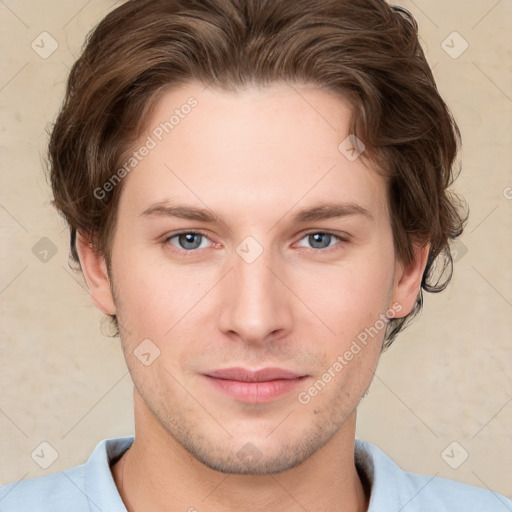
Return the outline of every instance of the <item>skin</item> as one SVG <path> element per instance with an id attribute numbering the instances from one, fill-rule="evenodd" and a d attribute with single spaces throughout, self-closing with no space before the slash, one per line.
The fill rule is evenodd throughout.
<path id="1" fill-rule="evenodd" d="M 351 345 L 354 339 L 390 308 L 400 308 L 397 318 L 410 313 L 418 292 L 429 248 L 415 248 L 415 259 L 405 267 L 395 256 L 384 180 L 362 157 L 350 162 L 337 148 L 348 135 L 350 106 L 337 96 L 305 85 L 274 84 L 265 88 L 251 87 L 238 92 L 222 92 L 193 82 L 165 93 L 154 109 L 141 142 L 192 95 L 199 103 L 124 179 L 113 243 L 110 276 L 103 257 L 92 250 L 85 234 L 79 234 L 78 250 L 93 302 L 102 312 L 118 316 L 124 353 L 134 383 L 135 443 L 111 469 L 121 495 L 129 511 L 193 510 L 218 512 L 245 509 L 267 511 L 331 510 L 366 511 L 369 502 L 354 463 L 356 407 L 370 384 L 382 349 L 383 328 L 305 405 L 298 400 Z M 304 376 L 296 388 L 265 403 L 249 403 L 221 392 L 202 374 L 225 367 L 263 368 L 280 367 Z M 165 201 L 206 209 L 218 218 L 214 223 L 162 215 L 141 215 L 153 204 Z M 352 203 L 367 210 L 368 215 L 357 213 L 327 219 L 298 222 L 293 217 L 300 210 L 327 203 Z M 236 250 L 248 235 L 256 240 L 263 252 L 249 264 Z M 146 367 L 133 352 L 147 338 L 161 354 Z M 206 235 L 192 239 L 199 248 L 185 249 L 183 237 L 172 236 L 181 229 Z M 337 235 L 318 240 L 308 236 L 311 232 Z M 248 252 L 255 255 L 256 246 L 252 241 Z"/>

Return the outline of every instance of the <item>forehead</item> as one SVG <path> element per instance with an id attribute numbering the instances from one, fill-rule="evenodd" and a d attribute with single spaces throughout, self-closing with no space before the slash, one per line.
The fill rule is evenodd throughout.
<path id="1" fill-rule="evenodd" d="M 385 184 L 382 177 L 362 159 L 346 152 L 351 112 L 349 103 L 327 91 L 304 85 L 275 84 L 265 87 L 250 87 L 233 93 L 207 88 L 203 84 L 191 83 L 166 92 L 155 105 L 145 132 L 133 149 L 139 152 L 136 164 L 126 180 L 120 206 L 129 204 L 140 212 L 151 204 L 170 198 L 234 215 L 261 216 L 276 210 L 282 211 L 319 202 L 356 202 L 377 214 L 386 215 Z"/>

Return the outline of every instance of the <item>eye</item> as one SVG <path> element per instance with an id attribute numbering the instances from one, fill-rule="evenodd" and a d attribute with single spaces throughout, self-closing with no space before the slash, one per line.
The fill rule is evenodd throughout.
<path id="1" fill-rule="evenodd" d="M 191 252 L 195 250 L 208 247 L 211 243 L 207 236 L 198 232 L 183 232 L 173 234 L 166 238 L 164 242 L 184 251 Z M 303 236 L 297 246 L 308 247 L 308 245 L 302 245 L 305 239 L 310 248 L 318 250 L 323 250 L 333 246 L 338 242 L 346 240 L 342 237 L 328 232 L 312 232 Z"/>
<path id="2" fill-rule="evenodd" d="M 169 243 L 177 248 L 189 251 L 206 247 L 208 246 L 209 239 L 201 233 L 193 232 L 182 232 L 169 236 L 165 241 L 165 243 Z"/>
<path id="3" fill-rule="evenodd" d="M 337 235 L 332 234 L 327 232 L 312 232 L 303 237 L 301 240 L 307 240 L 307 243 L 309 243 L 311 248 L 316 249 L 325 249 L 334 245 L 338 242 L 343 240 L 343 238 Z M 305 247 L 300 242 L 299 241 L 299 246 Z"/>

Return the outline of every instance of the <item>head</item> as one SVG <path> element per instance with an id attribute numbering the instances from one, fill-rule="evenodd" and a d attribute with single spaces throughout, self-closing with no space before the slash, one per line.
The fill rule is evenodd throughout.
<path id="1" fill-rule="evenodd" d="M 440 96 L 418 41 L 417 27 L 411 15 L 380 0 L 343 1 L 233 0 L 189 1 L 131 0 L 109 14 L 94 30 L 70 74 L 65 102 L 51 134 L 49 163 L 55 203 L 71 227 L 71 256 L 84 272 L 95 305 L 110 317 L 119 332 L 140 405 L 168 433 L 207 466 L 227 472 L 276 472 L 300 463 L 331 439 L 353 414 L 373 375 L 380 354 L 422 307 L 422 291 L 442 291 L 452 275 L 449 242 L 461 234 L 464 220 L 457 197 L 449 192 L 460 132 Z M 262 386 L 260 397 L 246 398 L 219 390 L 215 372 L 230 367 L 279 367 L 299 376 L 293 392 L 268 401 Z M 288 413 L 295 419 L 280 432 L 273 430 Z M 249 445 L 258 450 L 248 463 L 242 451 Z M 191 396 L 215 405 L 211 412 Z"/>

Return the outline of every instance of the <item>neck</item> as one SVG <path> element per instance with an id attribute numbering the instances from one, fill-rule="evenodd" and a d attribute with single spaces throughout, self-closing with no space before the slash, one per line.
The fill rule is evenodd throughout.
<path id="1" fill-rule="evenodd" d="M 281 473 L 265 475 L 242 475 L 226 474 L 210 469 L 196 459 L 167 433 L 148 410 L 148 414 L 136 415 L 135 439 L 131 447 L 112 467 L 112 474 L 128 512 L 158 512 L 170 510 L 180 510 L 192 512 L 227 512 L 246 510 L 250 504 L 250 511 L 265 512 L 272 509 L 287 512 L 309 510 L 324 510 L 342 512 L 366 512 L 369 501 L 357 472 L 354 461 L 355 411 L 331 440 L 301 464 Z"/>

